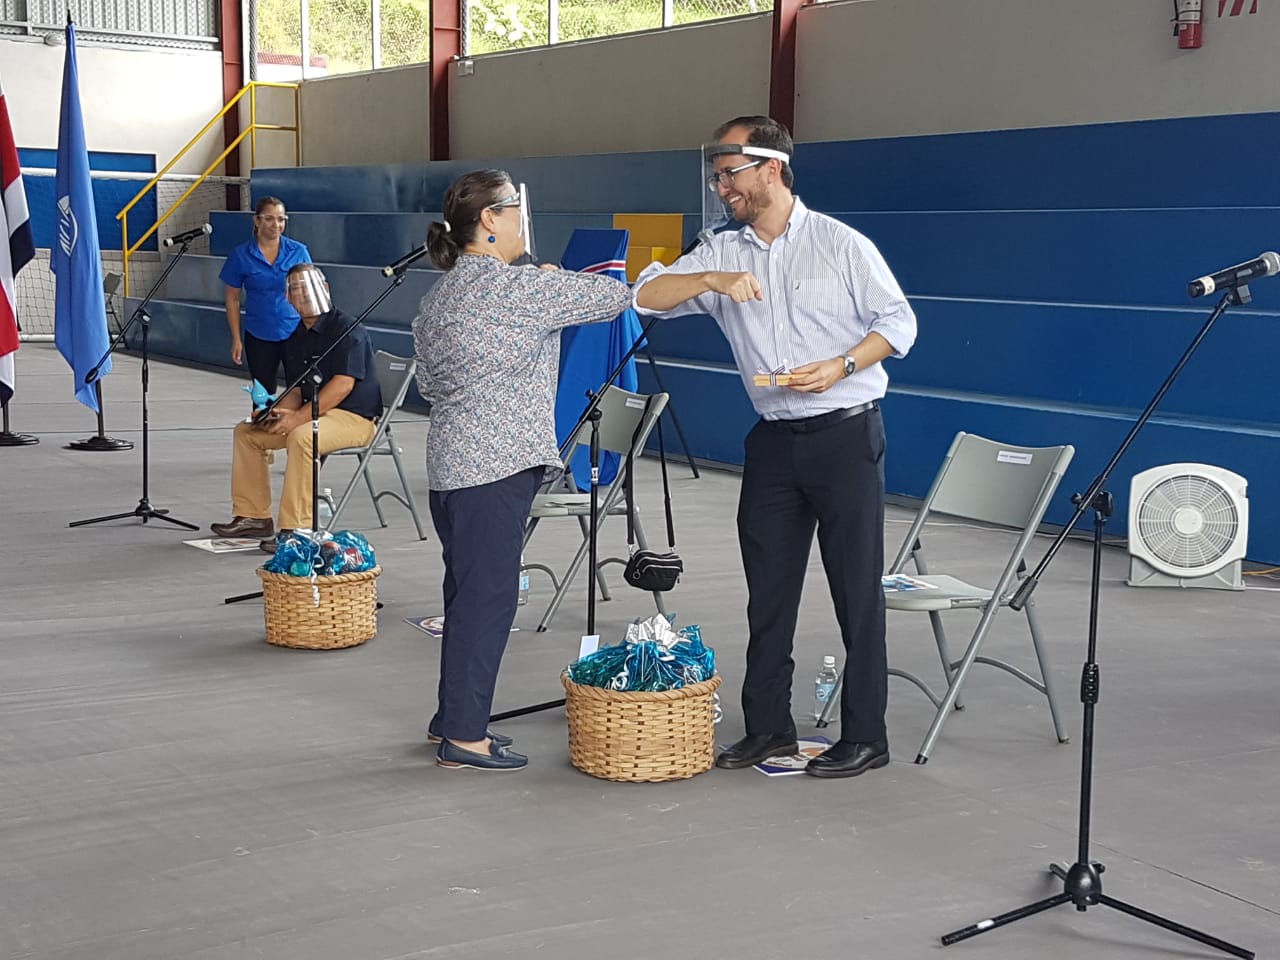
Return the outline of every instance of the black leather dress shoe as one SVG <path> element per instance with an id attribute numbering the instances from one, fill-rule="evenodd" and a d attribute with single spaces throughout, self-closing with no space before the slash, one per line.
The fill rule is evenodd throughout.
<path id="1" fill-rule="evenodd" d="M 885 766 L 891 761 L 887 741 L 857 742 L 839 740 L 820 755 L 810 760 L 804 769 L 806 774 L 823 778 L 843 778 L 857 776 L 869 770 Z"/>
<path id="2" fill-rule="evenodd" d="M 210 530 L 217 536 L 224 538 L 261 538 L 270 537 L 275 533 L 272 518 L 251 518 L 236 516 L 228 523 L 211 524 Z"/>
<path id="3" fill-rule="evenodd" d="M 729 747 L 716 758 L 715 766 L 726 769 L 737 769 L 749 767 L 774 756 L 788 756 L 798 753 L 798 743 L 795 733 L 783 734 L 747 735 Z"/>

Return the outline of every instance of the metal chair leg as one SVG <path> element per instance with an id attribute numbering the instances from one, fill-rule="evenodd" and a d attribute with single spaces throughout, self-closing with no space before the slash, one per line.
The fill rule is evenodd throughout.
<path id="1" fill-rule="evenodd" d="M 1024 608 L 1028 623 L 1036 656 L 1039 664 L 1044 691 L 1048 701 L 1056 736 L 1060 743 L 1069 743 L 1069 736 L 1060 716 L 1049 662 L 1044 649 L 1035 610 L 1035 601 L 1032 597 Z"/>
<path id="2" fill-rule="evenodd" d="M 940 611 L 929 611 L 929 616 L 936 644 L 942 664 L 945 683 L 949 687 L 952 681 L 954 672 L 953 662 L 950 657 L 942 617 Z M 955 700 L 955 709 L 959 711 L 964 709 L 964 704 L 958 694 Z"/>
<path id="3" fill-rule="evenodd" d="M 999 607 L 998 601 L 994 600 L 984 607 L 979 623 L 967 648 L 963 657 L 959 662 L 945 695 L 918 753 L 916 763 L 921 764 L 926 763 L 933 747 L 949 714 L 953 708 L 960 693 L 961 687 L 978 654 L 981 645 Z"/>
<path id="4" fill-rule="evenodd" d="M 411 514 L 420 540 L 426 540 L 427 536 L 408 477 L 404 469 L 400 451 L 391 434 L 390 427 L 388 427 L 387 436 L 391 451 L 392 458 L 405 494 L 406 505 Z"/>

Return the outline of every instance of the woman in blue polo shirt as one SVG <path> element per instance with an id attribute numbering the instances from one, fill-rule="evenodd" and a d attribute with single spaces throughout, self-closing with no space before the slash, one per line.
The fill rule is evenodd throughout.
<path id="1" fill-rule="evenodd" d="M 284 362 L 285 342 L 299 324 L 299 314 L 286 300 L 286 281 L 289 270 L 298 263 L 312 262 L 307 246 L 282 235 L 288 218 L 282 200 L 268 196 L 260 198 L 255 208 L 252 239 L 232 249 L 221 271 L 220 278 L 226 286 L 225 301 L 227 320 L 231 335 L 231 357 L 238 366 L 247 360 L 250 374 L 271 393 L 275 393 L 278 367 Z M 242 334 L 241 291 L 243 286 L 245 296 Z"/>

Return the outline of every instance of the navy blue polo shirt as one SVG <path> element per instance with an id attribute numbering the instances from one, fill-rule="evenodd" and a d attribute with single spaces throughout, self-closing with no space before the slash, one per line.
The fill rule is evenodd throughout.
<path id="1" fill-rule="evenodd" d="M 320 363 L 322 386 L 338 374 L 353 377 L 356 382 L 350 393 L 338 404 L 339 408 L 373 420 L 382 415 L 383 405 L 373 347 L 361 323 Z M 305 371 L 309 359 L 323 354 L 351 323 L 351 319 L 336 309 L 320 316 L 309 331 L 301 322 L 289 337 L 285 347 L 285 378 L 291 383 Z M 300 386 L 304 407 L 310 404 L 312 383 L 304 381 Z"/>
<path id="2" fill-rule="evenodd" d="M 221 281 L 228 287 L 245 289 L 243 322 L 243 330 L 261 340 L 284 341 L 298 325 L 299 315 L 286 298 L 287 273 L 297 263 L 311 263 L 311 257 L 305 244 L 282 235 L 275 263 L 268 264 L 255 238 L 235 247 L 227 258 L 219 275 Z"/>

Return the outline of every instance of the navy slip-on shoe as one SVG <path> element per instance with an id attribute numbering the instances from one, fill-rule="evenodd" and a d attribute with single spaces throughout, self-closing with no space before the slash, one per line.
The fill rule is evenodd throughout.
<path id="1" fill-rule="evenodd" d="M 487 729 L 485 735 L 491 742 L 501 747 L 508 747 L 512 745 L 514 741 L 512 737 Z M 431 744 L 439 744 L 444 738 L 433 726 L 429 725 L 427 737 L 427 742 Z"/>
<path id="2" fill-rule="evenodd" d="M 461 748 L 445 738 L 440 744 L 437 751 L 437 764 L 448 769 L 461 769 L 466 768 L 489 771 L 512 771 L 524 768 L 528 762 L 528 758 L 492 742 L 487 753 L 472 752 Z"/>

